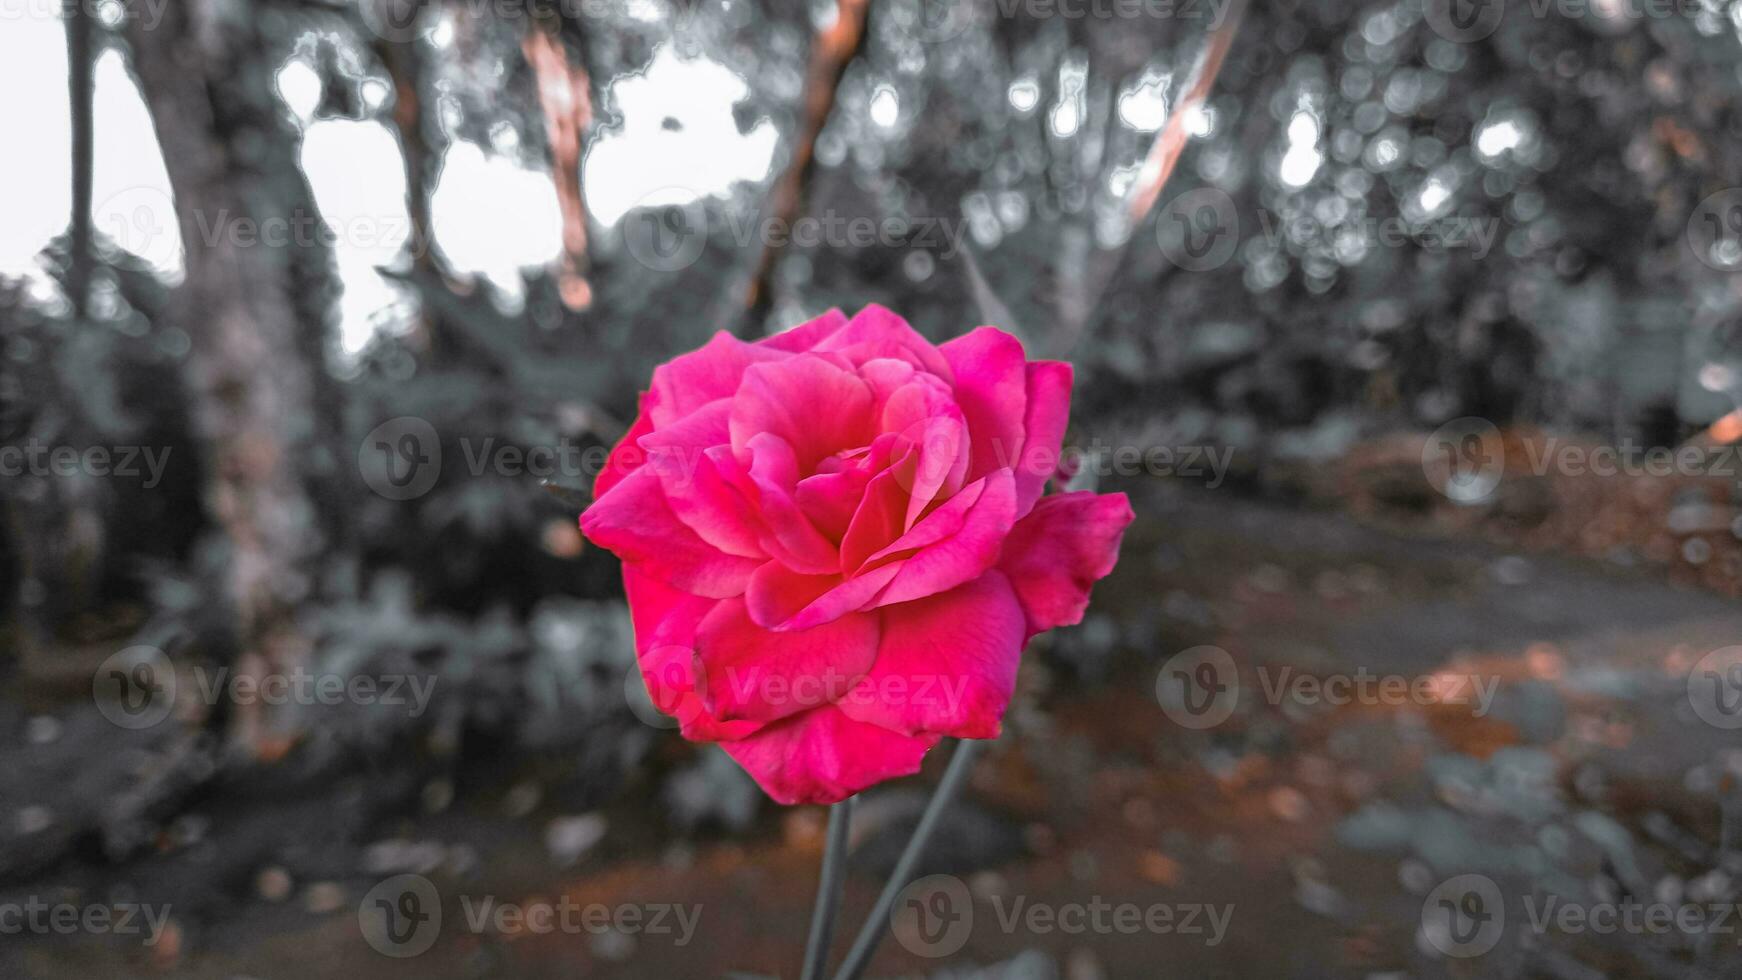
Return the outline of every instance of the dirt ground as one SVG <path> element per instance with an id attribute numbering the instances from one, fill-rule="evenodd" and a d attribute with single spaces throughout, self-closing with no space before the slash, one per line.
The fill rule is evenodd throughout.
<path id="1" fill-rule="evenodd" d="M 1742 607 L 1714 592 L 1667 581 L 1661 571 L 1551 550 L 1514 552 L 1488 527 L 1261 501 L 1238 493 L 1153 483 L 1134 489 L 1139 516 L 1116 574 L 1099 588 L 1091 621 L 1031 652 L 1003 738 L 985 752 L 922 871 L 950 875 L 966 889 L 972 925 L 952 955 L 938 958 L 911 920 L 881 946 L 873 976 L 1140 977 L 1736 976 L 1742 965 L 1734 935 L 1617 934 L 1536 926 L 1527 911 L 1546 894 L 1585 904 L 1627 896 L 1648 901 L 1731 900 L 1740 745 L 1691 709 L 1686 676 L 1701 655 L 1742 638 Z M 706 830 L 675 844 L 646 788 L 634 786 L 567 831 L 599 837 L 570 868 L 549 859 L 550 804 L 463 790 L 437 814 L 379 804 L 366 776 L 355 786 L 306 794 L 292 782 L 230 789 L 280 801 L 267 813 L 203 798 L 195 844 L 167 838 L 153 857 L 110 866 L 93 845 L 9 895 L 32 893 L 171 903 L 169 923 L 155 946 L 134 937 L 7 937 L 0 946 L 0 976 L 254 978 L 690 977 L 797 976 L 821 846 L 823 811 L 764 806 L 746 831 Z M 937 750 L 920 780 L 881 788 L 861 800 L 839 949 L 863 917 L 948 753 Z M 373 886 L 399 871 L 423 874 L 439 892 L 441 927 L 428 951 L 398 959 L 372 949 L 359 922 Z M 1449 956 L 1428 934 L 1422 910 L 1441 881 L 1470 872 L 1494 881 L 1506 900 L 1503 935 L 1480 956 Z M 515 921 L 470 922 L 481 901 L 536 907 L 568 899 L 574 906 L 683 906 L 696 914 L 691 936 L 644 927 L 542 931 Z M 1201 728 L 1156 683 L 1171 657 L 1206 643 L 1226 651 L 1238 670 L 1237 700 L 1225 722 Z M 1275 692 L 1303 676 L 1418 680 L 1433 695 L 1335 705 Z M 1075 908 L 1167 908 L 1165 928 L 1067 928 Z M 1010 917 L 1015 900 L 1057 918 Z M 1212 934 L 1210 911 L 1226 910 L 1225 930 Z"/>

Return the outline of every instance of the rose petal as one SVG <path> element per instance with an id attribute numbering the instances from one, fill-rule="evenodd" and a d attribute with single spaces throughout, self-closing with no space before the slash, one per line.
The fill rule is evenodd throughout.
<path id="1" fill-rule="evenodd" d="M 615 485 L 606 495 L 596 500 L 580 517 L 581 531 L 597 545 L 617 554 L 624 562 L 641 565 L 649 574 L 678 589 L 711 598 L 723 598 L 742 594 L 752 573 L 764 563 L 760 560 L 727 554 L 707 543 L 677 517 L 668 503 L 657 475 L 642 467 Z"/>
<path id="2" fill-rule="evenodd" d="M 851 718 L 910 734 L 931 733 L 966 738 L 996 738 L 1013 691 L 1025 636 L 1023 610 L 1007 578 L 995 570 L 952 590 L 882 611 L 883 632 L 874 666 L 836 705 Z"/>
<path id="3" fill-rule="evenodd" d="M 918 772 L 926 752 L 939 741 L 936 735 L 907 736 L 851 719 L 834 706 L 807 711 L 768 726 L 746 738 L 721 744 L 723 749 L 747 771 L 770 797 L 782 805 L 832 804 L 884 780 Z"/>
<path id="4" fill-rule="evenodd" d="M 697 683 L 695 636 L 698 625 L 718 601 L 677 591 L 630 567 L 624 566 L 624 583 L 633 622 L 639 671 L 655 709 L 678 720 L 684 738 L 710 740 L 738 738 L 758 730 L 762 723 L 753 721 L 719 722 L 707 713 Z"/>
<path id="5" fill-rule="evenodd" d="M 762 433 L 750 439 L 748 450 L 752 459 L 749 475 L 756 489 L 756 497 L 765 531 L 761 541 L 768 552 L 794 571 L 809 574 L 829 574 L 840 570 L 840 557 L 835 545 L 813 526 L 794 498 L 798 475 L 797 461 L 792 449 L 779 437 L 771 433 Z"/>
<path id="6" fill-rule="evenodd" d="M 987 477 L 968 485 L 917 524 L 865 559 L 864 565 L 880 565 L 894 559 L 910 557 L 921 549 L 942 541 L 960 532 L 972 508 L 979 502 L 992 478 Z"/>
<path id="7" fill-rule="evenodd" d="M 747 606 L 752 620 L 768 628 L 781 631 L 810 629 L 867 606 L 894 577 L 900 566 L 890 565 L 849 578 L 837 575 L 817 576 L 795 573 L 775 562 L 770 562 L 751 576 L 746 593 Z"/>
<path id="8" fill-rule="evenodd" d="M 975 578 L 998 561 L 1002 544 L 1014 521 L 1015 495 L 1013 475 L 1007 470 L 997 470 L 985 478 L 985 490 L 963 516 L 960 528 L 952 534 L 921 549 L 900 563 L 900 571 L 876 600 L 877 607 L 906 602 L 947 590 Z"/>
<path id="9" fill-rule="evenodd" d="M 794 492 L 794 500 L 820 533 L 838 542 L 842 539 L 863 497 L 871 474 L 862 468 L 854 467 L 835 472 L 818 474 L 799 481 Z"/>
<path id="10" fill-rule="evenodd" d="M 1060 626 L 1079 623 L 1088 604 L 1091 585 L 1111 572 L 1117 560 L 1122 533 L 1135 516 L 1124 493 L 1101 495 L 1086 491 L 1042 497 L 1030 514 L 1015 526 L 1004 544 L 1000 568 L 1008 575 L 1023 606 L 1031 635 Z"/>
<path id="11" fill-rule="evenodd" d="M 723 721 L 745 719 L 768 722 L 827 704 L 841 696 L 865 673 L 877 656 L 879 618 L 874 614 L 853 613 L 807 631 L 773 632 L 756 625 L 749 618 L 743 598 L 719 601 L 697 629 L 697 648 L 704 671 L 709 713 Z"/>
<path id="12" fill-rule="evenodd" d="M 956 400 L 961 407 L 970 429 L 972 460 L 967 478 L 975 479 L 996 469 L 1014 467 L 1024 445 L 1023 430 L 1027 401 L 1026 359 L 1020 341 L 993 327 L 982 327 L 939 346 L 954 371 Z"/>
<path id="13" fill-rule="evenodd" d="M 837 308 L 832 308 L 814 319 L 767 337 L 757 342 L 759 345 L 794 353 L 809 351 L 826 338 L 847 325 L 849 319 Z"/>
<path id="14" fill-rule="evenodd" d="M 872 478 L 842 540 L 840 551 L 840 571 L 851 574 L 859 570 L 870 556 L 879 552 L 902 534 L 909 495 L 893 466 Z"/>
<path id="15" fill-rule="evenodd" d="M 1021 458 L 1015 462 L 1018 518 L 1028 514 L 1045 489 L 1046 482 L 1059 470 L 1061 443 L 1067 427 L 1073 382 L 1073 368 L 1068 362 L 1038 361 L 1026 365 L 1027 402 L 1024 428 L 1025 434 Z"/>
<path id="16" fill-rule="evenodd" d="M 601 498 L 626 477 L 644 464 L 645 454 L 638 444 L 641 437 L 653 431 L 653 423 L 650 412 L 651 392 L 642 392 L 638 400 L 638 414 L 629 429 L 610 452 L 594 483 L 593 496 L 595 500 Z"/>
<path id="17" fill-rule="evenodd" d="M 819 351 L 854 351 L 853 363 L 861 363 L 879 357 L 899 357 L 947 380 L 951 380 L 951 366 L 938 349 L 911 327 L 906 320 L 879 304 L 870 304 L 857 313 L 846 326 L 818 343 L 813 349 Z"/>
<path id="18" fill-rule="evenodd" d="M 748 343 L 721 330 L 699 349 L 675 358 L 654 370 L 650 390 L 656 397 L 650 408 L 656 429 L 668 426 L 714 400 L 731 396 L 738 390 L 744 373 L 753 364 L 784 359 L 791 355 L 777 349 Z"/>
<path id="19" fill-rule="evenodd" d="M 731 445 L 740 454 L 746 452 L 751 439 L 762 434 L 778 435 L 793 449 L 802 476 L 811 473 L 819 461 L 842 450 L 868 444 L 873 436 L 870 389 L 857 376 L 816 354 L 800 354 L 779 362 L 754 365 L 744 372 L 743 381 L 733 401 L 729 422 Z"/>
<path id="20" fill-rule="evenodd" d="M 736 465 L 725 444 L 730 400 L 720 399 L 669 426 L 643 436 L 639 442 L 647 457 L 645 468 L 658 476 L 668 502 L 676 516 L 709 544 L 728 553 L 757 559 L 768 556 L 761 544 L 761 523 L 741 491 L 722 474 L 721 467 Z"/>

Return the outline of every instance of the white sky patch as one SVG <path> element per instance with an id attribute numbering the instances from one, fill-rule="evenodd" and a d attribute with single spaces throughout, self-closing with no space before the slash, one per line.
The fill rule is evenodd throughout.
<path id="1" fill-rule="evenodd" d="M 395 136 L 379 123 L 348 120 L 315 121 L 304 134 L 300 160 L 323 219 L 332 235 L 333 255 L 344 288 L 340 300 L 340 345 L 348 354 L 360 351 L 374 333 L 383 311 L 394 306 L 400 294 L 374 270 L 392 264 L 410 238 L 409 217 L 405 200 L 406 186 L 401 155 Z"/>
<path id="2" fill-rule="evenodd" d="M 1477 137 L 1476 146 L 1479 153 L 1485 157 L 1493 158 L 1520 145 L 1522 134 L 1517 124 L 1511 120 L 1502 120 L 1482 127 Z"/>
<path id="3" fill-rule="evenodd" d="M 521 291 L 520 269 L 545 265 L 558 255 L 561 245 L 561 216 L 550 174 L 526 169 L 506 157 L 486 154 L 476 143 L 456 140 L 446 152 L 440 178 L 431 200 L 432 221 L 439 249 L 455 270 L 479 273 L 512 296 Z"/>
<path id="4" fill-rule="evenodd" d="M 661 44 L 645 70 L 617 77 L 610 84 L 610 96 L 621 110 L 621 128 L 598 132 L 581 168 L 591 217 L 609 227 L 635 206 L 684 204 L 708 196 L 725 196 L 736 181 L 761 181 L 768 176 L 778 142 L 778 132 L 772 120 L 761 119 L 746 133 L 739 132 L 731 110 L 750 93 L 743 79 L 724 65 L 707 58 L 682 59 L 669 44 Z"/>
<path id="5" fill-rule="evenodd" d="M 1214 133 L 1217 122 L 1216 110 L 1201 102 L 1193 105 L 1188 111 L 1185 122 L 1186 129 L 1190 136 L 1197 138 L 1207 138 Z"/>
<path id="6" fill-rule="evenodd" d="M 899 119 L 900 107 L 899 97 L 893 86 L 883 83 L 876 87 L 869 106 L 870 116 L 874 124 L 886 129 L 893 128 Z"/>
<path id="7" fill-rule="evenodd" d="M 1320 128 L 1318 119 L 1310 109 L 1302 108 L 1294 112 L 1287 129 L 1288 147 L 1280 163 L 1279 176 L 1284 183 L 1292 187 L 1303 187 L 1312 180 L 1325 158 L 1318 147 Z"/>
<path id="8" fill-rule="evenodd" d="M 1121 121 L 1128 127 L 1141 132 L 1158 132 L 1166 123 L 1169 110 L 1167 91 L 1171 77 L 1163 73 L 1146 72 L 1118 97 L 1118 111 Z"/>
<path id="9" fill-rule="evenodd" d="M 146 261 L 171 280 L 180 281 L 184 255 L 169 181 L 148 110 L 119 53 L 112 50 L 101 55 L 95 65 L 94 113 L 93 224 L 97 231 Z M 71 208 L 69 189 L 65 196 L 56 195 L 63 222 Z M 56 170 L 61 185 L 70 179 L 70 156 Z"/>
<path id="10" fill-rule="evenodd" d="M 25 18 L 8 20 L 0 31 L 0 89 L 10 94 L 0 101 L 0 128 L 16 140 L 9 152 L 0 153 L 0 261 L 0 274 L 19 275 L 37 271 L 34 257 L 50 238 L 66 229 L 70 204 L 70 144 L 64 31 L 58 18 Z M 99 88 L 98 126 L 104 119 Z"/>
<path id="11" fill-rule="evenodd" d="M 322 95 L 322 82 L 317 72 L 304 59 L 292 57 L 277 72 L 275 81 L 280 96 L 293 113 L 306 122 L 314 116 Z"/>
<path id="12" fill-rule="evenodd" d="M 1060 95 L 1048 118 L 1048 124 L 1053 135 L 1061 139 L 1067 139 L 1075 135 L 1081 126 L 1086 109 L 1084 90 L 1087 72 L 1086 65 L 1069 60 L 1059 68 Z"/>

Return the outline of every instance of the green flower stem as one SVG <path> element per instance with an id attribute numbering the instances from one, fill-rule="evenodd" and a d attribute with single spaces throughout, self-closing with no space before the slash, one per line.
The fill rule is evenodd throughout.
<path id="1" fill-rule="evenodd" d="M 815 901 L 801 980 L 819 980 L 823 977 L 842 895 L 850 826 L 855 797 L 848 798 L 830 807 L 826 842 L 817 895 Z"/>
<path id="2" fill-rule="evenodd" d="M 943 778 L 924 812 L 914 833 L 846 958 L 835 976 L 835 980 L 857 980 L 868 966 L 886 930 L 891 910 L 898 895 L 908 884 L 942 814 L 972 768 L 978 745 L 977 741 L 963 740 L 959 745 Z"/>

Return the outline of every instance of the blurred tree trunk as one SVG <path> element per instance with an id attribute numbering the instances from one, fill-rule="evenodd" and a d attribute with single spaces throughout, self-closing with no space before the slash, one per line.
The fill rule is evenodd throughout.
<path id="1" fill-rule="evenodd" d="M 308 661 L 310 652 L 295 623 L 295 610 L 310 588 L 310 565 L 321 547 L 322 516 L 311 487 L 322 468 L 335 469 L 350 454 L 334 451 L 338 401 L 322 392 L 333 383 L 323 366 L 332 283 L 332 262 L 309 188 L 297 163 L 296 136 L 274 94 L 274 72 L 284 53 L 256 9 L 219 0 L 183 0 L 162 6 L 156 23 L 136 9 L 126 32 L 142 90 L 154 120 L 172 186 L 186 255 L 186 280 L 177 290 L 172 314 L 193 338 L 185 374 L 197 432 L 204 443 L 206 507 L 227 541 L 223 589 L 231 603 L 223 636 L 213 638 L 213 653 L 241 676 L 287 671 Z M 258 752 L 269 753 L 284 743 L 266 737 L 273 724 L 255 708 L 238 707 L 226 720 L 233 738 Z"/>

